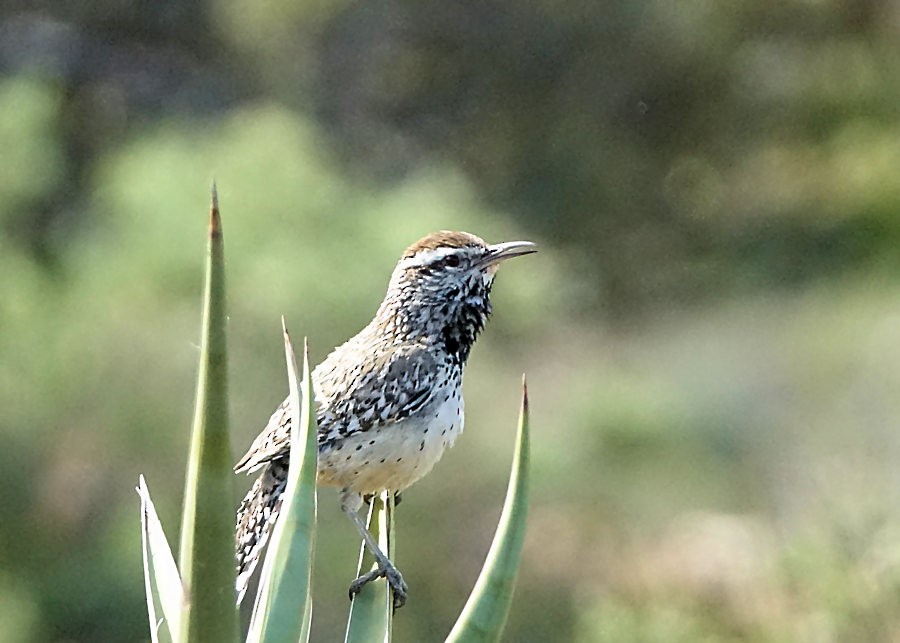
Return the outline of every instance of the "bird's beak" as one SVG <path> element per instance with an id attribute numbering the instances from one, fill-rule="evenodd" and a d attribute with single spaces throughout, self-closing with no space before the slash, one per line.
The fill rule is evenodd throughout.
<path id="1" fill-rule="evenodd" d="M 507 259 L 537 252 L 537 248 L 536 244 L 526 241 L 514 241 L 495 244 L 488 246 L 488 251 L 483 260 L 482 265 L 487 266 L 493 266 Z"/>

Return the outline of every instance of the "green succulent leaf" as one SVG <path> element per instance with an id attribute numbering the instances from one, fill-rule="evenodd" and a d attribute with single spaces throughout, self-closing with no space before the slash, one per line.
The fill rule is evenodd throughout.
<path id="1" fill-rule="evenodd" d="M 530 452 L 529 435 L 529 417 L 527 387 L 523 376 L 522 402 L 519 418 L 517 441 L 506 497 L 498 526 L 484 565 L 473 590 L 461 614 L 446 640 L 452 643 L 464 643 L 496 641 L 500 639 L 506 620 L 511 602 L 525 536 L 528 498 L 528 476 Z"/>
<path id="2" fill-rule="evenodd" d="M 209 641 L 224 642 L 237 640 L 237 614 L 234 597 L 233 501 L 234 493 L 228 427 L 225 284 L 223 238 L 216 191 L 213 184 L 210 213 L 200 361 L 182 520 L 179 568 L 187 598 L 184 604 L 179 641 Z"/>
<path id="3" fill-rule="evenodd" d="M 391 640 L 392 631 L 393 599 L 388 583 L 383 578 L 370 583 L 352 599 L 345 637 L 345 643 L 365 643 L 379 641 L 387 642 Z M 394 496 L 386 491 L 372 499 L 367 520 L 367 528 L 378 543 L 379 547 L 389 558 L 393 560 L 394 528 Z M 375 568 L 377 563 L 363 541 L 356 575 L 359 576 Z"/>
<path id="4" fill-rule="evenodd" d="M 315 546 L 317 499 L 316 493 L 317 449 L 314 404 L 310 375 L 308 349 L 304 340 L 303 384 L 298 387 L 296 360 L 289 335 L 284 328 L 285 348 L 290 389 L 290 403 L 292 412 L 290 467 L 280 515 L 274 529 L 264 563 L 247 639 L 248 643 L 265 642 L 308 641 L 312 610 L 311 581 Z"/>
<path id="5" fill-rule="evenodd" d="M 162 631 L 169 634 L 166 640 L 177 641 L 180 634 L 180 622 L 185 600 L 182 584 L 172 552 L 164 533 L 143 475 L 140 475 L 137 489 L 141 502 L 141 522 L 144 575 L 151 639 L 152 643 L 159 643 L 161 623 L 156 616 L 156 606 L 157 600 L 162 608 L 166 629 Z"/>

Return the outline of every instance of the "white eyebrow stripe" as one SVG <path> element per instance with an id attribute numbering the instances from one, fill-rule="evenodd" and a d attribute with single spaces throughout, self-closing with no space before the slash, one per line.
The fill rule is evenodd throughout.
<path id="1" fill-rule="evenodd" d="M 413 267 L 419 267 L 431 264 L 445 257 L 458 252 L 461 248 L 442 247 L 444 248 L 438 248 L 419 251 L 412 257 L 404 258 L 399 262 L 398 267 L 406 268 Z"/>

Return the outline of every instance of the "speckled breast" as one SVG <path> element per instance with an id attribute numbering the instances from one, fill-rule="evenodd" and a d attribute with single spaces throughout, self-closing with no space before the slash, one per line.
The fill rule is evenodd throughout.
<path id="1" fill-rule="evenodd" d="M 318 484 L 350 489 L 361 494 L 374 494 L 385 490 L 402 491 L 429 472 L 462 431 L 464 423 L 464 404 L 460 386 L 452 386 L 436 392 L 432 402 L 415 415 L 399 421 L 377 426 L 344 439 L 342 443 L 318 452 Z"/>

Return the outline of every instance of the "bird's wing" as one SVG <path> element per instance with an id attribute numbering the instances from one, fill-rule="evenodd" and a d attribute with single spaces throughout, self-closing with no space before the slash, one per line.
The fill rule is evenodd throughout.
<path id="1" fill-rule="evenodd" d="M 416 414 L 429 403 L 433 394 L 437 368 L 436 358 L 426 347 L 417 345 L 397 345 L 380 349 L 373 354 L 366 356 L 366 370 L 343 380 L 336 379 L 324 382 L 321 391 L 323 398 L 328 403 L 321 406 L 318 415 L 320 448 L 361 432 L 399 421 Z"/>
<path id="2" fill-rule="evenodd" d="M 332 354 L 313 372 L 317 406 L 318 442 L 320 448 L 330 445 L 357 433 L 402 420 L 413 415 L 428 405 L 432 398 L 437 370 L 437 360 L 425 346 L 405 345 L 382 347 L 373 352 L 346 345 Z M 246 454 L 235 466 L 235 472 L 252 472 L 271 460 L 286 456 L 290 448 L 291 415 L 287 399 L 272 414 L 266 427 L 257 437 Z"/>

